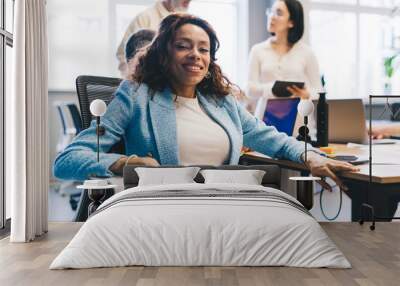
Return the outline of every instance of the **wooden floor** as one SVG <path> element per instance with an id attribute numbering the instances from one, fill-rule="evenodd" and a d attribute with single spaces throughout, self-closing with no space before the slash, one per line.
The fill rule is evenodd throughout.
<path id="1" fill-rule="evenodd" d="M 332 269 L 312 269 L 281 267 L 137 267 L 107 268 L 83 270 L 48 270 L 49 264 L 68 242 L 82 225 L 78 223 L 51 223 L 49 233 L 43 237 L 28 244 L 10 244 L 7 238 L 0 241 L 0 286 L 35 285 L 66 285 L 70 286 L 81 285 L 136 285 L 140 286 L 161 285 L 173 286 L 184 285 L 254 285 L 258 286 L 265 285 L 381 285 L 385 286 L 400 285 L 400 223 L 378 223 L 375 232 L 369 230 L 368 225 L 360 226 L 355 223 L 329 223 L 322 224 L 327 233 L 343 252 L 352 264 L 353 268 L 348 270 Z"/>

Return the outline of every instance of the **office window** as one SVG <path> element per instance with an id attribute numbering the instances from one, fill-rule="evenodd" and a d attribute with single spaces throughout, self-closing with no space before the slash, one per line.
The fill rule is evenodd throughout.
<path id="1" fill-rule="evenodd" d="M 127 28 L 131 22 L 136 16 L 138 14 L 147 8 L 148 6 L 142 3 L 143 4 L 117 4 L 116 7 L 116 26 L 115 24 L 116 31 L 115 36 L 113 49 L 114 47 L 115 51 L 118 47 L 122 38 L 124 35 Z"/>
<path id="2" fill-rule="evenodd" d="M 339 98 L 354 97 L 365 98 L 372 93 L 383 93 L 388 94 L 400 92 L 400 73 L 397 69 L 391 78 L 386 76 L 384 63 L 386 58 L 400 53 L 400 37 L 399 18 L 398 14 L 400 1 L 396 0 L 383 1 L 365 0 L 350 1 L 316 0 L 309 0 L 308 6 L 310 43 L 318 59 L 321 71 L 325 76 L 328 96 L 332 98 Z"/>
<path id="3" fill-rule="evenodd" d="M 196 1 L 192 1 L 190 8 L 190 12 L 197 16 L 201 17 L 208 21 L 212 25 L 216 32 L 222 48 L 217 53 L 217 62 L 228 77 L 234 82 L 238 82 L 238 76 L 239 66 L 237 65 L 238 53 L 238 20 L 237 1 L 231 0 L 210 1 L 204 0 L 200 0 Z M 221 15 L 225 15 L 222 18 Z"/>
<path id="4" fill-rule="evenodd" d="M 6 65 L 5 72 L 5 98 L 10 98 L 11 94 L 12 80 L 13 58 L 12 53 L 12 47 L 8 45 L 6 45 L 6 53 L 5 61 Z M 7 219 L 11 218 L 11 193 L 9 188 L 6 188 L 5 191 L 5 218 Z"/>
<path id="5" fill-rule="evenodd" d="M 111 70 L 111 61 L 114 60 L 112 50 L 110 43 L 110 35 L 114 32 L 113 28 L 116 23 L 109 22 L 108 11 L 108 0 L 52 0 L 47 2 L 48 22 L 49 54 L 49 90 L 56 90 L 71 91 L 75 90 L 75 81 L 76 77 L 83 74 L 92 75 L 112 76 L 116 74 Z"/>
<path id="6" fill-rule="evenodd" d="M 354 5 L 357 3 L 357 0 L 313 0 L 313 2 L 322 3 L 337 4 Z"/>
<path id="7" fill-rule="evenodd" d="M 14 12 L 13 14 L 14 6 L 14 0 L 5 0 L 5 16 L 6 14 L 5 21 L 6 19 L 5 28 L 6 30 L 11 33 L 13 32 L 13 20 Z"/>
<path id="8" fill-rule="evenodd" d="M 356 22 L 356 18 L 352 13 L 348 13 L 331 11 L 323 11 L 315 10 L 310 12 L 311 40 L 311 45 L 317 57 L 321 71 L 324 74 L 326 82 L 326 88 L 329 92 L 329 95 L 335 95 L 335 97 L 347 97 L 347 94 L 354 94 L 356 91 L 356 83 L 353 79 L 356 72 L 356 39 L 356 31 L 355 27 Z M 330 68 L 333 62 L 335 64 L 334 68 Z M 322 26 L 317 24 L 324 22 Z M 336 84 L 340 81 L 340 85 Z"/>
<path id="9" fill-rule="evenodd" d="M 384 7 L 394 9 L 396 5 L 397 6 L 400 5 L 400 1 L 398 0 L 359 0 L 361 6 L 380 7 Z"/>
<path id="10" fill-rule="evenodd" d="M 12 33 L 13 29 L 13 20 L 14 0 L 0 0 L 0 61 L 1 65 L 0 70 L 0 84 L 1 88 L 0 91 L 0 229 L 3 229 L 6 224 L 6 220 L 10 218 L 11 214 L 10 205 L 10 193 L 7 192 L 5 186 L 4 164 L 5 146 L 5 133 L 4 135 L 5 127 L 4 117 L 5 109 L 5 101 L 10 97 L 11 91 L 11 77 L 13 61 L 12 60 L 12 53 L 13 37 Z"/>

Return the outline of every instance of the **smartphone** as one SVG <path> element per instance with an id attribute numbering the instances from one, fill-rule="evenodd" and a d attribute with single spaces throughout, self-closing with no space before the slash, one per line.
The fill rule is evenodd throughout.
<path id="1" fill-rule="evenodd" d="M 285 81 L 275 81 L 274 86 L 273 84 L 272 90 L 273 94 L 278 97 L 289 97 L 292 95 L 287 89 L 287 87 L 296 86 L 300 88 L 303 88 L 304 86 L 304 82 Z"/>
<path id="2" fill-rule="evenodd" d="M 354 165 L 359 165 L 370 162 L 369 161 L 369 160 L 364 158 L 360 158 L 356 156 L 352 155 L 336 155 L 338 156 L 329 157 L 332 159 L 341 161 L 345 161 L 350 163 Z"/>

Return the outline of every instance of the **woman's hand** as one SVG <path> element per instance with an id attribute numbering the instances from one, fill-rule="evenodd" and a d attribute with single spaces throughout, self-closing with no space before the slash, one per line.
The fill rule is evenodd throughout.
<path id="1" fill-rule="evenodd" d="M 154 158 L 150 157 L 133 157 L 129 158 L 125 156 L 123 157 L 122 157 L 109 167 L 110 171 L 117 175 L 122 175 L 124 166 L 129 164 L 130 165 L 151 166 L 159 166 L 160 164 Z"/>
<path id="2" fill-rule="evenodd" d="M 310 94 L 308 90 L 305 87 L 301 88 L 298 87 L 294 85 L 287 87 L 287 89 L 293 96 L 294 97 L 298 97 L 302 99 L 308 99 L 310 98 Z"/>
<path id="3" fill-rule="evenodd" d="M 371 134 L 373 139 L 377 139 L 388 138 L 393 135 L 400 134 L 400 125 L 385 125 L 379 126 L 373 126 L 372 129 Z"/>
<path id="4" fill-rule="evenodd" d="M 160 166 L 160 163 L 159 165 L 158 161 L 151 157 L 131 157 L 133 158 L 129 158 L 129 161 L 124 163 L 127 165 L 136 165 L 147 166 L 151 166 L 155 167 L 156 166 Z"/>
<path id="5" fill-rule="evenodd" d="M 360 169 L 349 163 L 332 159 L 326 158 L 313 152 L 309 152 L 307 155 L 307 162 L 305 163 L 308 168 L 313 176 L 320 177 L 323 179 L 317 182 L 324 188 L 331 191 L 332 189 L 330 185 L 324 181 L 324 177 L 330 177 L 336 184 L 338 186 L 342 189 L 347 190 L 347 188 L 338 177 L 336 173 L 345 172 L 356 172 Z"/>

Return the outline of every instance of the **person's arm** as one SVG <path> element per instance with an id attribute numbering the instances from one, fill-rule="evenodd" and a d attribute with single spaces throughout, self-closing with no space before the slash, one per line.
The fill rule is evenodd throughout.
<path id="1" fill-rule="evenodd" d="M 108 177 L 113 175 L 109 168 L 113 164 L 125 155 L 111 153 L 107 153 L 115 143 L 119 142 L 124 135 L 126 127 L 129 125 L 133 112 L 134 98 L 131 93 L 132 86 L 128 81 L 124 81 L 118 89 L 115 97 L 109 105 L 105 114 L 101 119 L 101 125 L 105 127 L 105 134 L 100 137 L 100 162 L 97 162 L 97 146 L 96 123 L 94 119 L 89 128 L 84 130 L 76 136 L 70 145 L 61 153 L 57 157 L 54 163 L 53 171 L 56 177 L 61 179 L 84 180 L 88 178 L 92 175 L 103 176 Z"/>
<path id="2" fill-rule="evenodd" d="M 356 172 L 360 170 L 359 168 L 349 163 L 341 161 L 330 159 L 317 154 L 313 152 L 307 152 L 307 162 L 304 162 L 306 166 L 310 171 L 313 176 L 319 177 L 323 180 L 317 181 L 322 187 L 330 191 L 332 188 L 329 184 L 324 181 L 325 177 L 331 178 L 335 183 L 339 187 L 344 190 L 347 190 L 347 187 L 343 184 L 341 180 L 337 174 L 343 172 Z"/>
<path id="3" fill-rule="evenodd" d="M 307 152 L 307 162 L 304 162 L 304 153 L 305 149 L 304 142 L 300 142 L 293 138 L 288 136 L 284 133 L 278 132 L 275 127 L 265 125 L 265 123 L 257 119 L 240 106 L 238 104 L 237 107 L 242 126 L 243 138 L 243 145 L 256 151 L 267 155 L 274 158 L 282 158 L 301 163 L 305 163 L 307 167 L 314 176 L 327 177 L 331 178 L 340 186 L 344 187 L 341 181 L 337 176 L 336 173 L 341 172 L 358 171 L 359 169 L 351 164 L 326 158 L 320 155 L 319 151 L 308 145 L 308 150 L 314 152 Z M 329 186 L 324 181 L 320 182 L 323 187 L 329 188 Z"/>
<path id="4" fill-rule="evenodd" d="M 372 129 L 371 133 L 373 138 L 378 139 L 387 138 L 393 135 L 400 135 L 400 123 L 396 124 L 390 125 L 383 125 L 373 126 Z"/>
<path id="5" fill-rule="evenodd" d="M 125 47 L 126 43 L 131 35 L 140 29 L 149 27 L 150 23 L 150 21 L 146 15 L 138 15 L 138 16 L 134 18 L 127 28 L 123 37 L 118 47 L 116 55 L 118 60 L 118 68 L 120 71 L 123 78 L 126 78 L 127 74 L 127 65 L 125 55 Z"/>
<path id="6" fill-rule="evenodd" d="M 124 156 L 120 158 L 110 166 L 109 170 L 115 174 L 116 175 L 122 176 L 123 172 L 123 168 L 127 165 L 131 165 L 150 166 L 158 166 L 160 165 L 157 160 L 151 157 L 142 157 L 134 156 L 126 157 L 128 156 Z"/>

